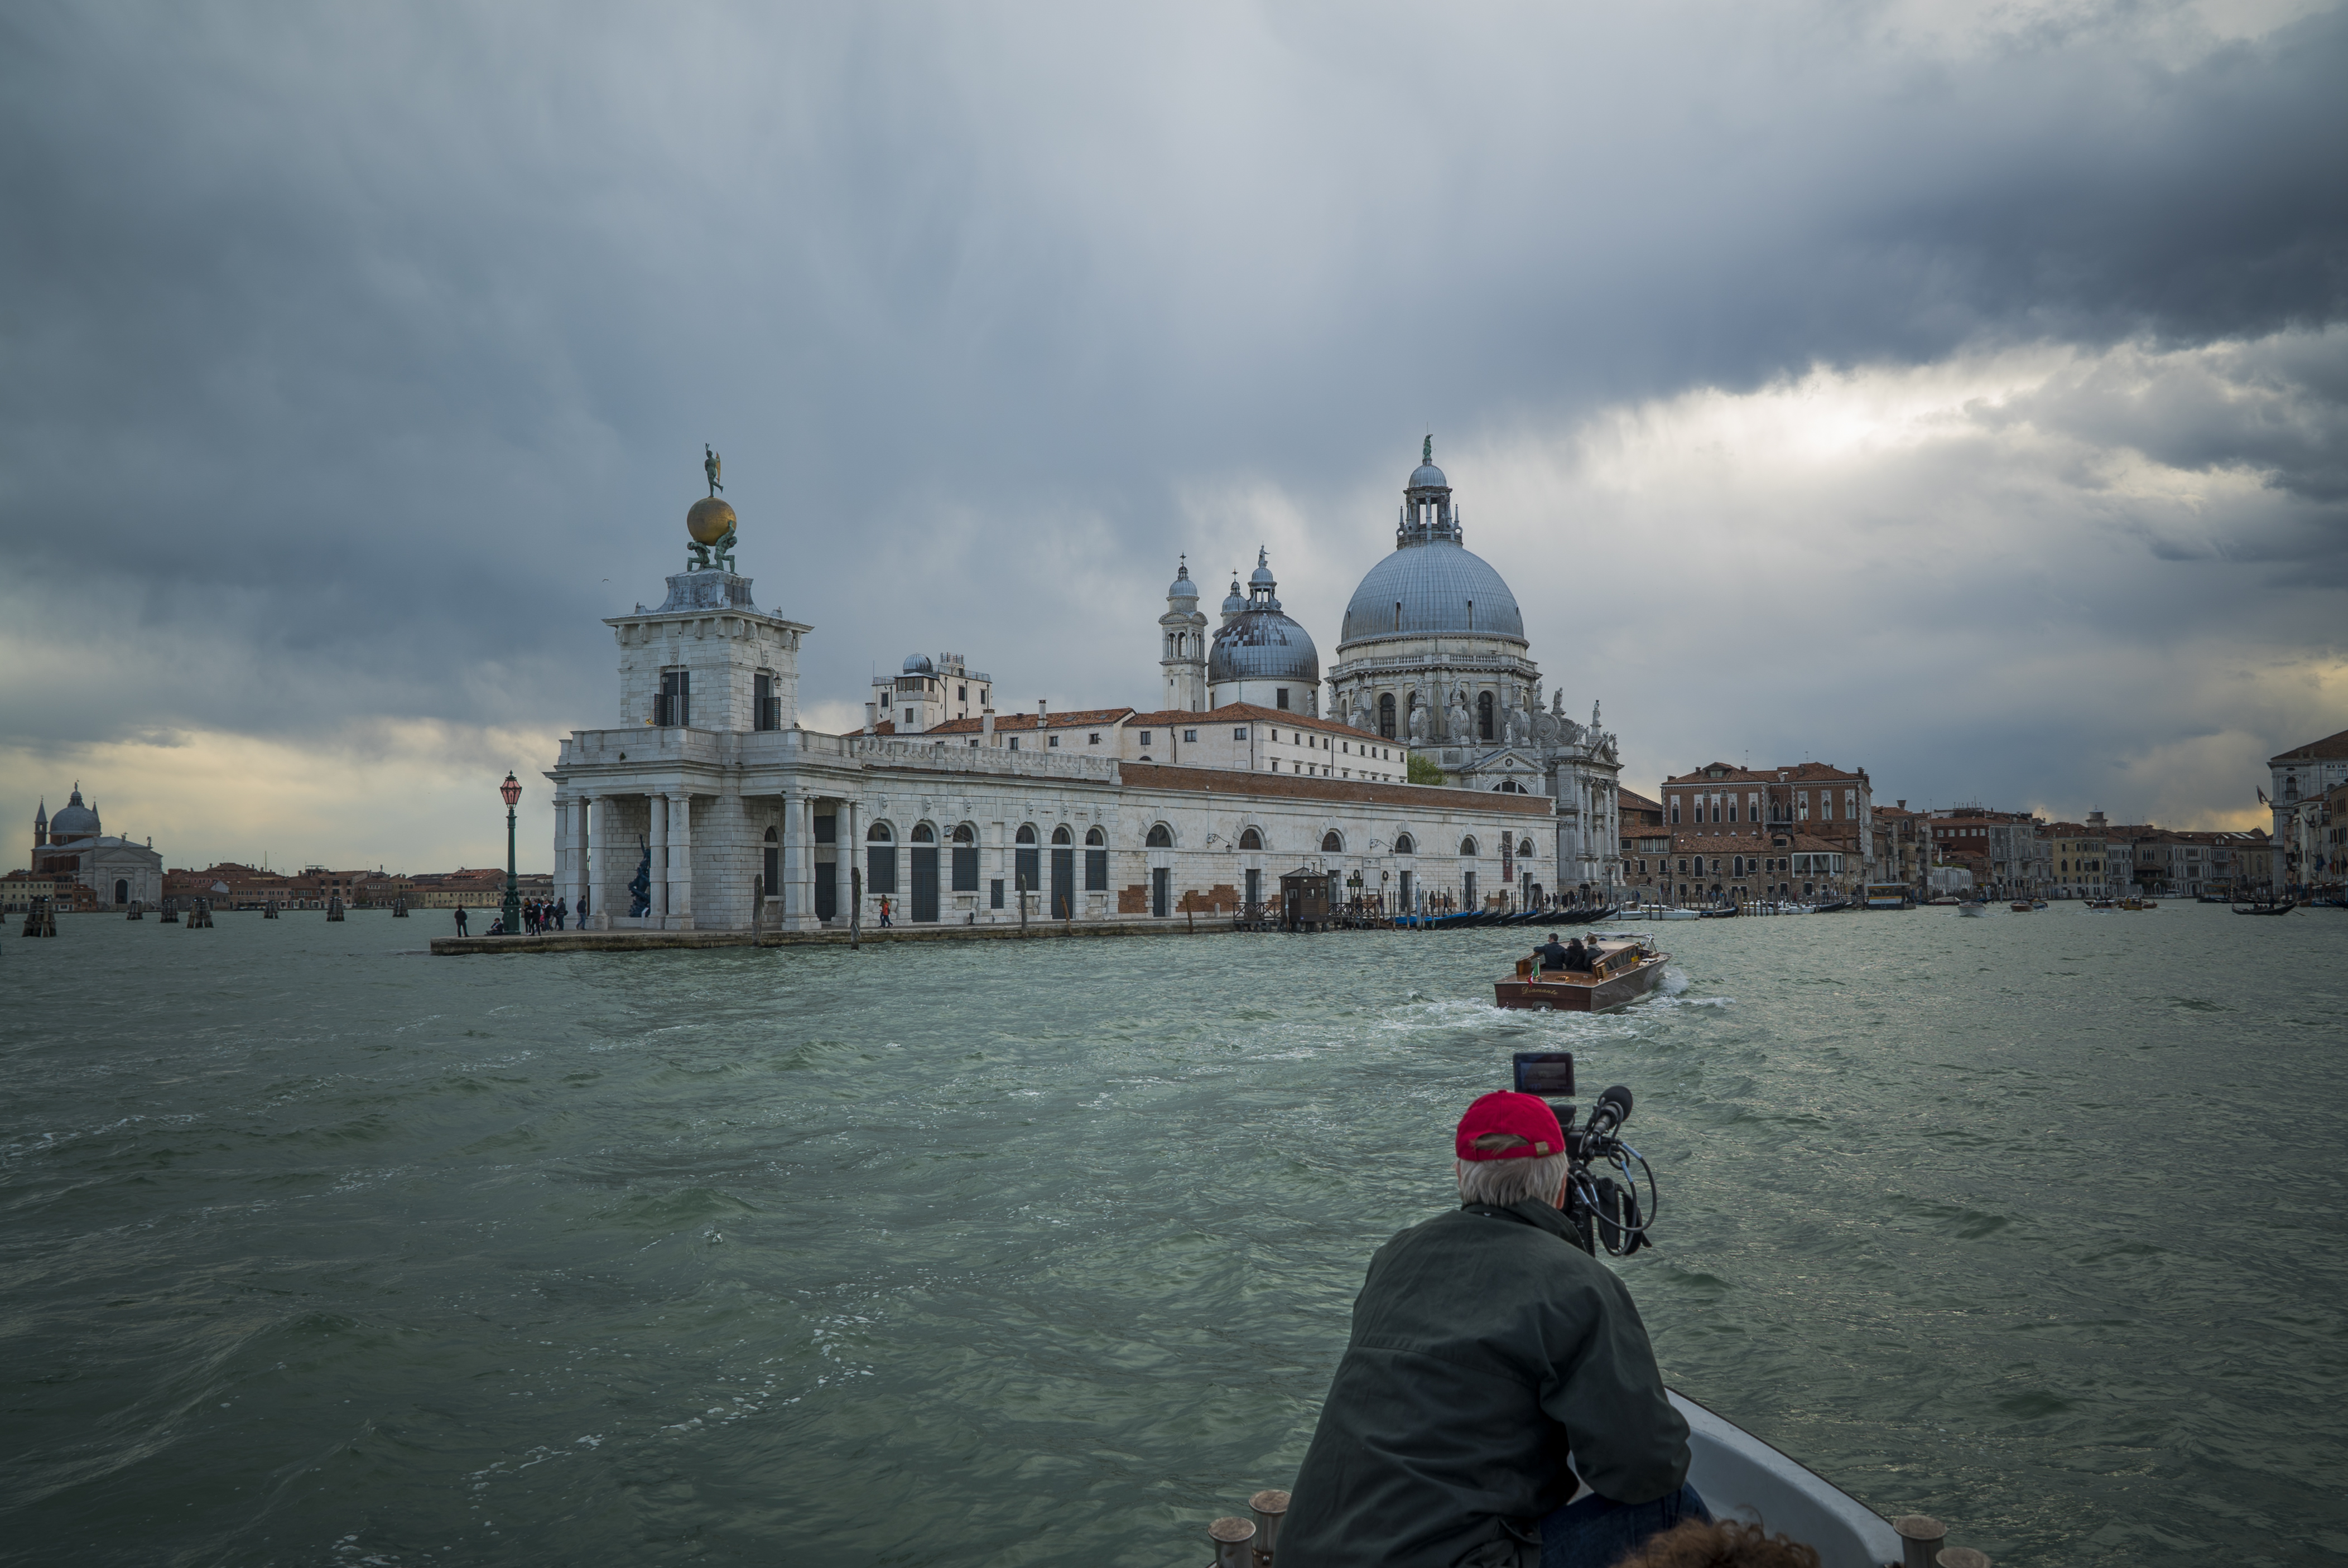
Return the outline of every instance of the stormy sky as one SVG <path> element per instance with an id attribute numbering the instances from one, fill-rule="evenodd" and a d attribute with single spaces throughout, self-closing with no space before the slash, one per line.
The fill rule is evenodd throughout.
<path id="1" fill-rule="evenodd" d="M 810 623 L 800 694 L 810 724 L 858 723 L 868 677 L 914 650 L 963 651 L 1013 706 L 1157 702 L 1156 619 L 1179 552 L 1211 588 L 1268 545 L 1284 599 L 1332 662 L 1344 602 L 1390 540 L 1400 486 L 1431 430 L 1477 548 L 1516 589 L 1542 671 L 1577 714 L 1601 699 L 1636 788 L 1713 758 L 1867 766 L 1881 798 L 2247 826 L 2265 755 L 2348 723 L 2348 9 L 2268 4 L 783 6 L 38 5 L 0 11 L 0 801 L 24 853 L 35 801 L 82 782 L 114 831 L 152 836 L 173 866 L 228 857 L 432 869 L 496 858 L 499 776 L 526 779 L 524 866 L 551 865 L 544 768 L 559 734 L 615 717 L 614 649 L 598 618 L 658 597 L 715 444 L 762 606 Z"/>

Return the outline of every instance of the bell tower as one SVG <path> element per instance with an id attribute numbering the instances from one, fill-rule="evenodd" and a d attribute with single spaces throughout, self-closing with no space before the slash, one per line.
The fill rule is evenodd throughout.
<path id="1" fill-rule="evenodd" d="M 1164 707 L 1169 711 L 1203 712 L 1208 706 L 1207 663 L 1207 618 L 1200 610 L 1197 586 L 1189 576 L 1185 556 L 1167 593 L 1168 610 L 1160 618 Z"/>

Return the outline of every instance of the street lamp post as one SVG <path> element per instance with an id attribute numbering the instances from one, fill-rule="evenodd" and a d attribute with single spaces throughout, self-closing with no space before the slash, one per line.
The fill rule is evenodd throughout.
<path id="1" fill-rule="evenodd" d="M 499 789 L 508 810 L 509 848 L 509 867 L 501 912 L 502 928 L 506 935 L 517 934 L 520 927 L 520 906 L 516 868 L 515 842 L 515 809 L 521 794 L 521 787 L 510 771 Z"/>

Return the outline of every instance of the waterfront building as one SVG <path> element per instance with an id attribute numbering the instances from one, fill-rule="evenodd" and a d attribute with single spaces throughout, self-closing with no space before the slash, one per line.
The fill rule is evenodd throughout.
<path id="1" fill-rule="evenodd" d="M 2050 897 L 2109 899 L 2117 894 L 2108 868 L 2108 825 L 2102 811 L 2091 812 L 2085 823 L 2058 822 L 2042 825 L 2038 831 L 2050 868 L 2045 891 Z"/>
<path id="2" fill-rule="evenodd" d="M 1872 789 L 1866 773 L 1814 762 L 1754 771 L 1717 762 L 1665 780 L 1660 793 L 1664 825 L 1672 833 L 1669 860 L 1656 884 L 1664 897 L 1676 903 L 1766 897 L 1791 898 L 1851 895 L 1873 877 Z"/>
<path id="3" fill-rule="evenodd" d="M 1167 694 L 1199 707 L 996 713 L 984 676 L 922 654 L 890 681 L 887 715 L 876 690 L 863 731 L 831 736 L 798 723 L 798 653 L 813 627 L 762 610 L 727 554 L 712 560 L 702 535 L 733 540 L 733 509 L 712 497 L 688 515 L 697 545 L 659 605 L 608 619 L 619 651 L 619 704 L 610 727 L 573 731 L 545 775 L 555 784 L 556 886 L 595 928 L 731 929 L 877 924 L 883 897 L 903 925 L 1227 916 L 1275 895 L 1281 876 L 1301 871 L 1328 879 L 1334 902 L 1381 899 L 1391 908 L 1437 897 L 1465 907 L 1559 891 L 1557 804 L 1540 792 L 1407 784 L 1406 746 L 1318 714 L 1318 658 L 1308 634 L 1281 610 L 1266 557 L 1198 663 L 1203 623 L 1184 603 L 1185 564 L 1159 625 Z"/>
<path id="4" fill-rule="evenodd" d="M 1602 897 L 1622 880 L 1619 743 L 1602 725 L 1595 700 L 1587 726 L 1566 715 L 1561 689 L 1544 705 L 1540 666 L 1532 660 L 1518 601 L 1497 569 L 1465 547 L 1463 520 L 1447 477 L 1432 461 L 1431 436 L 1406 485 L 1392 548 L 1364 576 L 1348 603 L 1330 676 L 1331 715 L 1353 728 L 1402 744 L 1434 765 L 1446 784 L 1492 792 L 1540 794 L 1556 801 L 1556 853 L 1561 884 L 1589 897 Z"/>
<path id="5" fill-rule="evenodd" d="M 2348 783 L 2348 730 L 2280 753 L 2270 759 L 2270 784 L 2262 794 L 2272 814 L 2271 887 L 2279 892 L 2339 877 L 2338 863 L 2323 850 L 2327 813 L 2322 803 L 2327 794 Z M 2327 863 L 2321 868 L 2315 864 L 2320 857 Z"/>
<path id="6" fill-rule="evenodd" d="M 1973 872 L 1976 886 L 1997 897 L 2025 897 L 2043 889 L 2050 877 L 2042 871 L 2046 845 L 2039 832 L 2044 823 L 2028 813 L 1995 812 L 1976 804 L 1933 810 L 1931 823 L 1933 843 L 1943 863 L 1963 865 Z"/>
<path id="7" fill-rule="evenodd" d="M 1903 798 L 1890 807 L 1879 804 L 1871 807 L 1874 862 L 1869 879 L 1879 884 L 1900 883 L 1912 888 L 1923 888 L 1934 858 L 1929 815 L 1909 810 Z"/>
<path id="8" fill-rule="evenodd" d="M 43 799 L 36 811 L 30 871 L 56 881 L 69 881 L 89 889 L 98 907 L 157 903 L 163 894 L 162 857 L 152 848 L 151 838 L 144 844 L 105 834 L 95 802 L 85 806 L 77 781 L 68 804 L 51 818 Z"/>

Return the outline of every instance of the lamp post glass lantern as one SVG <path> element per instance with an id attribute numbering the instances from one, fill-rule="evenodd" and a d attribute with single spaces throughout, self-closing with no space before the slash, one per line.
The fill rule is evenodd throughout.
<path id="1" fill-rule="evenodd" d="M 510 771 L 500 787 L 500 794 L 508 808 L 509 852 L 509 866 L 501 914 L 502 931 L 509 936 L 519 933 L 520 927 L 520 906 L 516 868 L 515 840 L 515 809 L 521 794 L 521 787 Z"/>

